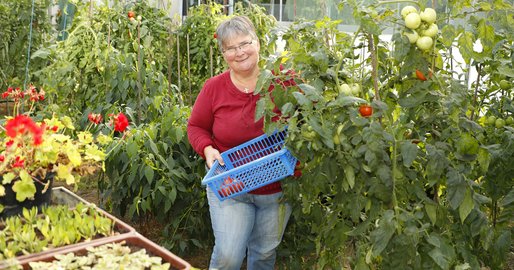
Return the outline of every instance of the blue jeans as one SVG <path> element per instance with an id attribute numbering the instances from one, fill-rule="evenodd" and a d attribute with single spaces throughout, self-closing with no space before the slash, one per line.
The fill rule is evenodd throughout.
<path id="1" fill-rule="evenodd" d="M 274 270 L 276 255 L 276 249 L 281 241 L 286 225 L 291 214 L 291 208 L 289 204 L 280 200 L 283 196 L 282 192 L 266 195 L 243 194 L 233 198 L 220 201 L 209 187 L 207 190 L 207 195 L 210 208 L 210 213 L 215 242 L 209 268 L 213 270 L 239 270 L 247 252 L 247 270 Z"/>

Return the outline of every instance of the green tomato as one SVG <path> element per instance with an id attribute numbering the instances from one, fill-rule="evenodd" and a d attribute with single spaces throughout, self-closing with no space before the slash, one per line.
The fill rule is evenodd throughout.
<path id="1" fill-rule="evenodd" d="M 500 89 L 501 88 L 503 90 L 507 90 L 511 88 L 511 86 L 509 82 L 507 80 L 503 79 L 499 82 Z"/>
<path id="2" fill-rule="evenodd" d="M 429 24 L 435 23 L 437 14 L 435 10 L 431 8 L 427 8 L 422 12 L 420 13 L 420 17 L 423 21 L 428 23 Z"/>
<path id="3" fill-rule="evenodd" d="M 496 119 L 496 117 L 492 115 L 488 117 L 486 121 L 486 124 L 491 125 L 495 125 Z"/>
<path id="4" fill-rule="evenodd" d="M 505 122 L 507 125 L 511 125 L 514 124 L 514 118 L 511 116 L 507 117 L 507 118 Z"/>
<path id="5" fill-rule="evenodd" d="M 351 92 L 353 95 L 357 95 L 361 92 L 361 88 L 359 84 L 355 83 L 353 83 L 350 88 L 351 88 Z"/>
<path id="6" fill-rule="evenodd" d="M 464 133 L 456 143 L 457 151 L 459 153 L 469 155 L 475 155 L 477 154 L 479 150 L 479 146 L 478 142 L 473 136 L 468 133 Z"/>
<path id="7" fill-rule="evenodd" d="M 425 36 L 421 36 L 416 42 L 417 47 L 422 50 L 428 50 L 432 47 L 433 43 L 433 41 L 431 37 Z"/>
<path id="8" fill-rule="evenodd" d="M 349 85 L 345 83 L 344 83 L 340 85 L 339 89 L 339 93 L 342 94 L 347 95 L 351 95 L 351 89 Z"/>
<path id="9" fill-rule="evenodd" d="M 404 35 L 408 38 L 410 43 L 412 44 L 416 43 L 417 39 L 418 41 L 419 35 L 417 32 L 418 31 L 407 31 L 403 33 L 405 34 Z"/>
<path id="10" fill-rule="evenodd" d="M 404 19 L 405 19 L 405 17 L 411 13 L 416 13 L 418 12 L 416 8 L 412 6 L 408 5 L 409 6 L 405 6 L 401 11 L 401 14 Z"/>
<path id="11" fill-rule="evenodd" d="M 505 120 L 501 119 L 503 118 L 500 118 L 496 119 L 495 123 L 495 127 L 498 128 L 503 128 L 505 125 Z"/>
<path id="12" fill-rule="evenodd" d="M 421 22 L 421 19 L 419 14 L 417 13 L 409 13 L 405 18 L 405 24 L 407 28 L 412 29 L 416 29 L 420 26 Z"/>
<path id="13" fill-rule="evenodd" d="M 438 28 L 437 24 L 431 23 L 429 26 L 426 30 L 422 31 L 422 35 L 424 36 L 433 37 L 437 35 L 439 29 Z"/>

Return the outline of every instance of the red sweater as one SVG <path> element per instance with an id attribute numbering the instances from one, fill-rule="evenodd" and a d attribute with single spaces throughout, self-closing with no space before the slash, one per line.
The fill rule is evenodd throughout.
<path id="1" fill-rule="evenodd" d="M 190 143 L 195 151 L 205 159 L 203 151 L 205 147 L 211 145 L 221 153 L 227 150 L 263 134 L 263 118 L 256 122 L 254 121 L 256 104 L 260 96 L 251 93 L 244 93 L 238 90 L 231 80 L 229 70 L 207 80 L 197 98 L 192 110 L 188 123 L 187 132 Z M 249 192 L 255 194 L 272 194 L 281 191 L 281 187 L 280 180 Z"/>

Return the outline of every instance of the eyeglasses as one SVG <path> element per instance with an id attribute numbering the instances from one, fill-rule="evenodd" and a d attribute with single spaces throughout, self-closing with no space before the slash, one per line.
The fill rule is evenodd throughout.
<path id="1" fill-rule="evenodd" d="M 244 51 L 248 49 L 249 47 L 253 42 L 253 40 L 248 41 L 244 42 L 243 42 L 236 46 L 230 47 L 223 50 L 221 51 L 228 56 L 232 56 L 235 55 L 238 49 L 242 51 Z"/>

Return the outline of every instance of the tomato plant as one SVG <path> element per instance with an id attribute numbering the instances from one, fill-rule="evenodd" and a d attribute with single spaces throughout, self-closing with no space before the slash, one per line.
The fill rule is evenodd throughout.
<path id="1" fill-rule="evenodd" d="M 285 182 L 285 192 L 293 203 L 295 223 L 286 230 L 284 253 L 295 253 L 291 258 L 302 258 L 302 268 L 333 269 L 349 266 L 353 269 L 431 269 L 480 268 L 483 264 L 502 269 L 512 237 L 505 218 L 512 218 L 512 179 L 505 176 L 511 169 L 499 169 L 499 163 L 512 161 L 510 144 L 502 146 L 513 133 L 505 126 L 496 129 L 496 120 L 512 113 L 512 94 L 500 88 L 498 78 L 509 75 L 513 70 L 508 58 L 512 56 L 502 44 L 512 42 L 511 25 L 498 17 L 501 12 L 487 5 L 473 5 L 453 2 L 448 4 L 449 14 L 440 9 L 431 10 L 424 1 L 416 8 L 402 9 L 401 18 L 378 2 L 366 7 L 344 0 L 344 8 L 352 8 L 359 24 L 356 32 L 351 34 L 342 33 L 334 26 L 338 23 L 326 19 L 313 22 L 295 22 L 282 35 L 286 52 L 268 59 L 267 66 L 276 73 L 263 71 L 259 85 L 267 85 L 277 79 L 295 79 L 299 85 L 285 90 L 290 95 L 274 101 L 283 113 L 282 122 L 272 123 L 271 97 L 262 91 L 256 116 L 264 116 L 267 131 L 272 131 L 281 124 L 288 124 L 288 147 L 304 165 L 301 178 Z M 487 67 L 499 74 L 481 77 L 474 81 L 464 76 L 454 76 L 457 60 L 455 49 L 460 52 L 466 63 L 480 62 L 479 67 Z M 401 28 L 392 38 L 393 49 L 378 37 L 388 26 Z M 364 90 L 359 98 L 348 95 L 345 84 L 350 85 L 355 82 L 361 83 Z M 355 107 L 365 103 L 372 103 L 374 117 L 362 117 Z M 446 22 L 455 17 L 473 23 L 473 32 Z M 491 37 L 480 54 L 473 52 L 472 43 L 487 36 Z M 502 22 L 495 25 L 465 10 L 472 8 Z M 416 67 L 428 67 L 430 80 L 411 76 Z M 278 65 L 295 71 L 299 78 L 278 72 Z M 494 118 L 493 124 L 482 126 L 477 116 Z M 357 61 L 359 50 L 366 51 L 367 58 Z M 510 6 L 497 4 L 494 8 L 510 10 Z M 500 180 L 501 187 L 494 188 L 495 178 Z M 510 63 L 501 68 L 498 62 Z M 499 137 L 490 136 L 495 130 Z M 291 259 L 288 266 L 296 264 Z"/>

